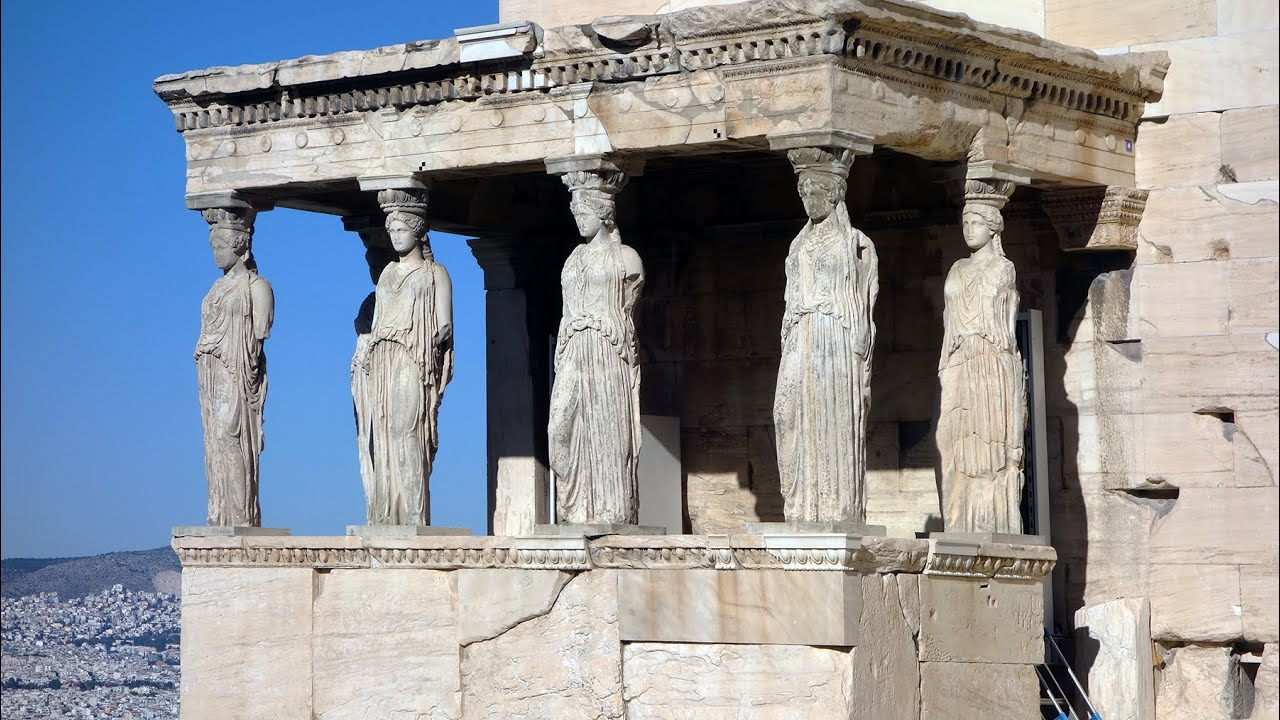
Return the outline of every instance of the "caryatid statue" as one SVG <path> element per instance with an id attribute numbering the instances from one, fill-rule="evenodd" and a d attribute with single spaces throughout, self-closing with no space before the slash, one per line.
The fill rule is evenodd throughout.
<path id="1" fill-rule="evenodd" d="M 1015 327 L 1019 304 L 1014 264 L 1004 255 L 1001 239 L 1004 226 L 1001 210 L 1014 189 L 1013 181 L 968 179 L 965 184 L 965 201 L 962 217 L 963 237 L 972 254 L 952 265 L 945 282 L 944 338 L 939 365 L 941 396 L 937 435 L 942 471 L 942 506 L 946 531 L 1017 533 L 1022 532 L 1020 510 L 1023 481 L 1024 435 L 1027 419 L 1023 365 L 1016 341 Z"/>
<path id="2" fill-rule="evenodd" d="M 875 331 L 872 315 L 878 292 L 878 258 L 871 238 L 852 226 L 844 200 L 853 154 L 849 149 L 830 147 L 800 147 L 788 151 L 808 220 L 791 245 L 786 260 L 785 308 L 781 333 L 781 353 L 774 407 L 777 452 L 785 518 L 789 522 L 829 522 L 864 523 L 866 508 L 865 467 L 865 439 L 870 393 L 870 370 Z"/>
<path id="3" fill-rule="evenodd" d="M 627 174 L 616 170 L 579 170 L 566 173 L 562 179 L 571 192 L 570 208 L 584 243 L 573 249 L 561 273 L 563 306 L 554 355 L 555 376 L 549 414 L 549 466 L 556 476 L 557 521 L 562 524 L 636 524 L 638 520 L 638 464 L 641 436 L 639 401 L 640 374 L 633 311 L 644 282 L 643 266 L 637 252 L 622 243 L 616 224 L 615 196 L 627 182 Z"/>
<path id="4" fill-rule="evenodd" d="M 263 411 L 267 385 L 264 341 L 268 338 L 273 321 L 274 301 L 270 284 L 258 275 L 251 248 L 255 210 L 248 208 L 212 208 L 201 211 L 210 228 L 210 242 L 215 262 L 223 273 L 204 298 L 201 308 L 201 332 L 194 354 L 197 367 L 209 495 L 208 525 L 260 527 L 259 484 L 259 461 L 263 446 Z"/>
<path id="5" fill-rule="evenodd" d="M 353 364 L 353 389 L 360 442 L 362 480 L 366 489 L 367 521 L 369 525 L 429 525 L 429 478 L 439 442 L 437 419 L 444 390 L 453 373 L 453 334 L 451 281 L 443 266 L 434 261 L 427 235 L 427 191 L 394 189 L 378 192 L 379 203 L 386 214 L 385 226 L 395 255 L 378 276 L 371 324 L 366 341 L 358 344 Z"/>

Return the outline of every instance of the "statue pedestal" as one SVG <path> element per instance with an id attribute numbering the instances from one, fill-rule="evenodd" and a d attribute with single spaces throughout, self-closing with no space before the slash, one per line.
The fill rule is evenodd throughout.
<path id="1" fill-rule="evenodd" d="M 961 545 L 977 545 L 996 544 L 1019 545 L 1035 545 L 1040 546 L 1049 545 L 1044 535 L 1029 535 L 1009 533 L 975 532 L 932 532 L 927 534 L 927 538 L 942 543 Z"/>
<path id="2" fill-rule="evenodd" d="M 768 522 L 746 523 L 746 530 L 747 534 L 766 535 L 829 534 L 882 537 L 887 536 L 886 526 L 847 522 L 797 522 Z"/>
<path id="3" fill-rule="evenodd" d="M 581 536 L 590 538 L 617 535 L 630 535 L 661 536 L 667 534 L 667 529 L 663 527 L 636 525 L 617 523 L 584 523 L 580 524 L 535 524 L 534 535 L 573 536 Z"/>
<path id="4" fill-rule="evenodd" d="M 916 718 L 922 703 L 964 718 L 1034 717 L 1040 707 L 1035 666 L 1044 662 L 1042 584 L 1057 560 L 1053 547 L 991 544 L 978 547 L 976 555 L 943 552 L 924 539 L 859 537 L 835 533 L 784 536 L 734 535 L 496 537 L 492 536 L 175 538 L 173 546 L 182 565 L 182 720 L 223 720 L 228 717 L 321 718 L 367 708 L 369 717 L 385 717 L 390 707 L 423 716 L 463 717 L 463 705 L 490 708 L 500 717 L 540 717 L 627 716 L 740 716 L 745 696 L 763 713 L 820 718 Z"/>
<path id="5" fill-rule="evenodd" d="M 290 536 L 292 532 L 288 529 L 255 527 L 251 526 L 172 526 L 172 536 L 176 538 L 181 537 L 255 537 L 278 536 Z"/>
<path id="6" fill-rule="evenodd" d="M 472 531 L 468 528 L 447 527 L 441 526 L 406 525 L 348 525 L 346 531 L 347 536 L 374 537 L 405 537 L 428 536 L 472 536 Z"/>

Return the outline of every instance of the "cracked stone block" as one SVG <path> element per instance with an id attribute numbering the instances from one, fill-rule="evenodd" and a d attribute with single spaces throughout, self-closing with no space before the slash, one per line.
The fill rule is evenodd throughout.
<path id="1" fill-rule="evenodd" d="M 1076 655 L 1079 674 L 1085 676 L 1090 700 L 1095 709 L 1108 720 L 1145 720 L 1153 716 L 1154 706 L 1150 620 L 1150 610 L 1146 598 L 1116 600 L 1082 608 L 1075 613 L 1075 624 L 1078 635 Z"/>
<path id="2" fill-rule="evenodd" d="M 747 717 L 757 720 L 804 720 L 810 718 L 847 718 L 858 701 L 859 690 L 851 688 L 849 650 L 791 645 L 689 644 L 677 643 L 629 643 L 622 650 L 627 720 L 734 720 Z"/>
<path id="3" fill-rule="evenodd" d="M 417 569 L 335 569 L 317 576 L 314 616 L 313 655 L 314 714 L 316 720 L 410 717 L 434 720 L 455 719 L 461 717 L 461 683 L 458 658 L 459 607 L 451 572 Z"/>
<path id="4" fill-rule="evenodd" d="M 918 584 L 898 581 L 907 577 L 915 579 L 916 575 L 862 575 L 863 601 L 858 648 L 854 649 L 852 657 L 853 697 L 848 718 L 852 720 L 918 720 L 920 711 L 920 682 L 915 633 L 918 623 Z"/>
<path id="5" fill-rule="evenodd" d="M 609 720 L 623 718 L 622 653 L 617 620 L 617 580 L 615 571 L 597 570 L 577 575 L 564 586 L 549 613 L 523 621 L 491 639 L 475 642 L 462 649 L 463 717 L 468 719 L 549 718 L 591 718 L 595 720 Z"/>
<path id="6" fill-rule="evenodd" d="M 456 571 L 459 606 L 466 609 L 459 617 L 460 644 L 465 645 L 494 638 L 520 623 L 548 613 L 565 585 L 573 577 L 572 573 L 543 570 L 492 569 L 464 569 Z"/>
<path id="7" fill-rule="evenodd" d="M 1165 657 L 1165 666 L 1156 697 L 1156 720 L 1227 720 L 1229 716 L 1224 700 L 1230 674 L 1231 659 L 1229 647 L 1184 646 L 1172 649 Z"/>
<path id="8" fill-rule="evenodd" d="M 1253 712 L 1250 716 L 1251 720 L 1275 720 L 1280 717 L 1280 667 L 1278 667 L 1278 649 L 1276 643 L 1269 643 L 1264 649 L 1261 663 L 1254 681 L 1255 692 Z"/>

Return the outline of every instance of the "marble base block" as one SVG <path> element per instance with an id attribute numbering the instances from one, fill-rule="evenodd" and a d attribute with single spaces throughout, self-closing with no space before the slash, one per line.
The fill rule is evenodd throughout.
<path id="1" fill-rule="evenodd" d="M 576 536 L 597 537 L 613 535 L 630 535 L 659 536 L 667 534 L 667 529 L 663 527 L 636 525 L 617 523 L 605 523 L 595 524 L 586 523 L 582 524 L 535 524 L 534 535 Z"/>
<path id="2" fill-rule="evenodd" d="M 941 541 L 947 543 L 974 544 L 1044 545 L 1048 544 L 1045 536 L 1004 533 L 976 532 L 932 532 L 927 535 L 928 539 Z"/>
<path id="3" fill-rule="evenodd" d="M 241 526 L 172 526 L 172 537 L 241 537 L 290 536 L 292 532 L 288 529 Z"/>
<path id="4" fill-rule="evenodd" d="M 472 536 L 472 531 L 468 528 L 447 527 L 441 526 L 406 525 L 348 525 L 346 532 L 347 536 L 377 537 L 403 537 L 426 536 Z"/>
<path id="5" fill-rule="evenodd" d="M 746 530 L 747 534 L 766 535 L 827 534 L 838 534 L 856 536 L 864 536 L 883 537 L 887 535 L 886 526 L 847 522 L 798 522 L 768 522 L 746 523 Z"/>

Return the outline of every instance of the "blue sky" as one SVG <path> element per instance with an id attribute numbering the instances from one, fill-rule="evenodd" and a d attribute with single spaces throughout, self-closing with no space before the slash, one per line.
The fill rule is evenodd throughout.
<path id="1" fill-rule="evenodd" d="M 43 2 L 16 0 L 2 4 L 0 212 L 2 369 L 0 467 L 3 557 L 69 556 L 167 545 L 170 525 L 203 523 L 207 507 L 193 351 L 199 325 L 199 302 L 217 275 L 202 218 L 184 207 L 184 150 L 170 113 L 150 88 L 160 74 L 450 36 L 455 28 L 496 22 L 496 2 L 426 2 L 357 6 L 343 2 Z M 348 371 L 353 342 L 352 318 L 370 287 L 361 244 L 335 217 L 278 209 L 258 216 L 254 255 L 276 294 L 276 320 L 267 348 L 270 379 L 260 493 L 264 525 L 291 528 L 295 534 L 341 534 L 347 524 L 363 522 L 363 499 L 354 444 Z M 463 238 L 433 233 L 433 247 L 453 277 L 458 368 L 441 411 L 441 446 L 432 480 L 433 523 L 485 529 L 484 324 L 482 277 Z"/>

